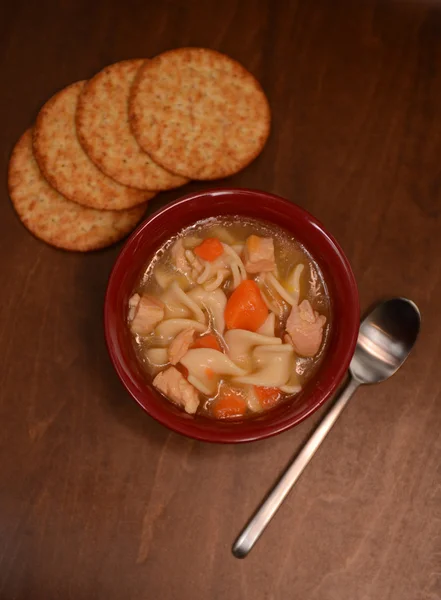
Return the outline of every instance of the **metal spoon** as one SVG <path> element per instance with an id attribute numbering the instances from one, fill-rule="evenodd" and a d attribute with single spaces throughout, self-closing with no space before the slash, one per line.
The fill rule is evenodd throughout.
<path id="1" fill-rule="evenodd" d="M 349 380 L 300 452 L 293 459 L 240 534 L 233 545 L 232 552 L 238 558 L 246 557 L 255 544 L 317 450 L 356 390 L 362 384 L 379 383 L 389 378 L 401 367 L 415 344 L 419 332 L 421 319 L 418 307 L 410 300 L 403 298 L 394 298 L 378 304 L 365 318 L 361 324 L 355 352 L 350 365 Z"/>

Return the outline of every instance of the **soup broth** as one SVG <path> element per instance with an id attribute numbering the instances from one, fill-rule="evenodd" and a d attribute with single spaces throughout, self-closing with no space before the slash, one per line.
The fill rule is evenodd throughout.
<path id="1" fill-rule="evenodd" d="M 146 375 L 166 398 L 190 413 L 198 413 L 211 418 L 228 419 L 252 417 L 298 394 L 320 365 L 327 348 L 331 324 L 330 299 L 325 280 L 318 266 L 306 249 L 284 230 L 268 223 L 234 216 L 206 219 L 184 229 L 160 248 L 146 268 L 129 302 L 127 317 L 139 361 Z"/>

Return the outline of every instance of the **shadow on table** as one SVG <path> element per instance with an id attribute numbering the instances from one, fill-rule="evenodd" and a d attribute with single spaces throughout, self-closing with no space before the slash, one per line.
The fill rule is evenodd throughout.
<path id="1" fill-rule="evenodd" d="M 124 388 L 112 366 L 105 343 L 103 321 L 103 307 L 108 278 L 121 246 L 83 256 L 77 267 L 76 282 L 79 289 L 79 297 L 82 301 L 81 314 L 82 318 L 78 319 L 78 333 L 81 337 L 84 365 L 86 372 L 86 377 L 91 383 L 91 388 L 101 407 L 138 436 L 147 437 L 159 445 L 163 445 L 169 433 L 166 429 L 151 418 L 139 407 Z"/>

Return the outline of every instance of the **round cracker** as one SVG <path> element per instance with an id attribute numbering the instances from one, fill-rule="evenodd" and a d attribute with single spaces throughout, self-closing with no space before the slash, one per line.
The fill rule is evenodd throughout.
<path id="1" fill-rule="evenodd" d="M 144 214 L 146 206 L 142 205 L 123 211 L 103 211 L 84 207 L 65 198 L 52 187 L 43 176 L 34 157 L 32 147 L 32 130 L 28 129 L 18 141 L 12 153 L 9 165 L 8 182 L 9 191 L 13 205 L 21 221 L 32 234 L 51 245 L 68 250 L 83 251 L 95 250 L 112 244 L 126 236 L 136 225 Z"/>
<path id="2" fill-rule="evenodd" d="M 155 194 L 126 187 L 108 177 L 97 168 L 84 151 L 76 135 L 75 115 L 78 98 L 86 82 L 82 81 L 73 84 L 60 91 L 45 104 L 38 115 L 34 131 L 34 153 L 41 170 L 53 187 L 70 200 L 91 208 L 111 210 L 122 210 L 141 204 L 150 198 Z"/>
<path id="3" fill-rule="evenodd" d="M 84 149 L 95 164 L 107 175 L 122 184 L 136 188 L 151 190 L 164 190 L 179 187 L 187 183 L 188 179 L 171 173 L 159 166 L 141 149 L 132 133 L 128 116 L 128 103 L 130 90 L 137 73 L 144 60 L 126 60 L 108 66 L 87 82 L 79 98 L 76 115 L 77 134 Z"/>
<path id="4" fill-rule="evenodd" d="M 213 50 L 198 48 L 183 48 L 166 52 L 145 63 L 140 69 L 133 85 L 129 105 L 129 114 L 134 134 L 141 147 L 159 164 L 171 171 L 193 179 L 206 180 L 229 176 L 247 166 L 262 150 L 270 132 L 270 108 L 266 97 L 259 83 L 243 66 L 229 57 Z"/>

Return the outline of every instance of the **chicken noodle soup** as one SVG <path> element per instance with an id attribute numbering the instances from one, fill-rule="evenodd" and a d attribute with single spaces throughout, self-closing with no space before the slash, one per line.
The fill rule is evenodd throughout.
<path id="1" fill-rule="evenodd" d="M 330 324 L 330 300 L 322 273 L 306 249 L 284 230 L 261 221 L 232 217 L 202 220 L 182 231 L 160 248 L 146 269 L 128 304 L 127 318 L 140 362 L 155 386 L 166 398 L 190 414 L 198 413 L 215 419 L 238 419 L 261 413 L 298 394 L 317 368 L 326 350 Z"/>

